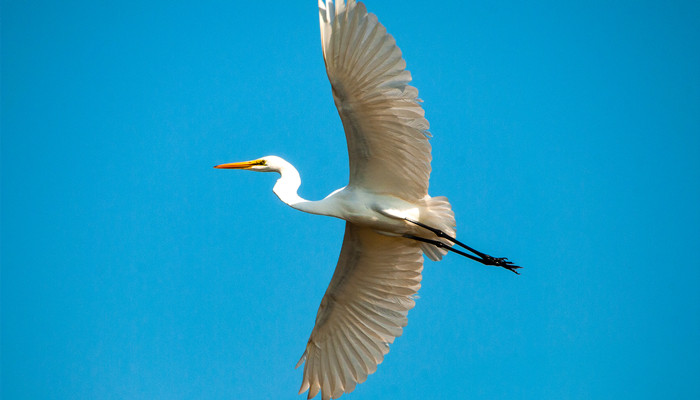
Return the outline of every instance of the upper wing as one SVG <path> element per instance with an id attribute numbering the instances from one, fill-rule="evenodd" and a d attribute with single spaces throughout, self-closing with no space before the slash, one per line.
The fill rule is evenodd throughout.
<path id="1" fill-rule="evenodd" d="M 373 373 L 389 349 L 389 344 L 402 334 L 402 328 L 407 324 L 407 313 L 415 304 L 413 298 L 420 287 L 423 259 L 418 242 L 399 237 L 391 237 L 379 234 L 369 228 L 361 227 L 348 222 L 337 267 L 317 313 L 315 324 L 304 353 L 297 366 L 306 361 L 300 393 L 309 389 L 308 398 L 312 398 L 321 391 L 323 399 L 336 398 L 355 389 L 355 384 L 364 382 L 368 375 Z"/>
<path id="2" fill-rule="evenodd" d="M 419 103 L 417 88 L 407 85 L 411 80 L 411 75 L 393 38 L 379 22 L 374 14 L 368 14 L 364 5 L 351 0 L 345 5 L 343 0 L 338 0 L 337 5 L 330 0 L 325 5 L 319 0 L 321 33 L 324 59 L 335 102 L 345 129 L 349 155 L 350 171 L 349 185 L 361 187 L 373 192 L 390 194 L 408 201 L 423 198 L 427 193 L 430 173 L 431 149 L 429 142 L 429 124 Z"/>

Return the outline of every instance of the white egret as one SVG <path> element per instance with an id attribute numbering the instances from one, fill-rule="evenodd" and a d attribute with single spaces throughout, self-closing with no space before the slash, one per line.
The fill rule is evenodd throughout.
<path id="1" fill-rule="evenodd" d="M 321 391 L 323 399 L 336 398 L 352 390 L 374 372 L 396 337 L 400 336 L 420 285 L 424 254 L 433 260 L 439 260 L 450 250 L 485 264 L 503 267 L 515 272 L 518 267 L 503 258 L 494 258 L 470 248 L 455 239 L 455 218 L 447 198 L 428 196 L 431 154 L 429 126 L 414 87 L 408 85 L 411 77 L 394 39 L 362 3 L 327 0 L 325 4 L 319 0 L 320 21 L 323 54 L 333 96 L 345 130 L 349 154 L 350 174 L 348 185 L 317 201 L 308 201 L 296 194 L 301 182 L 299 172 L 289 163 L 277 156 L 267 156 L 251 161 L 219 165 L 215 168 L 240 169 L 281 174 L 272 191 L 284 202 L 297 210 L 346 220 L 345 236 L 336 269 L 319 308 L 313 330 L 297 367 L 305 362 L 300 393 L 309 390 L 308 398 L 313 398 Z M 454 244 L 460 245 L 473 254 L 450 248 Z"/>

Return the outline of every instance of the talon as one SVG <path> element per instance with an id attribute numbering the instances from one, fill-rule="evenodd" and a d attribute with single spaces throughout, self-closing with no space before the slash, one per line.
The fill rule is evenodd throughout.
<path id="1" fill-rule="evenodd" d="M 522 268 L 522 267 L 515 265 L 510 261 L 506 258 L 499 258 L 488 256 L 484 257 L 485 264 L 486 264 L 505 268 L 519 275 L 518 269 Z"/>
<path id="2" fill-rule="evenodd" d="M 513 272 L 518 275 L 520 275 L 520 273 L 515 269 L 519 269 L 523 267 L 512 265 L 511 265 L 503 267 Z"/>

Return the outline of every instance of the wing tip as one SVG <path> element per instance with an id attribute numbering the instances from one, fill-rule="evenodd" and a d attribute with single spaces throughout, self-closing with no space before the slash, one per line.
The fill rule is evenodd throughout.
<path id="1" fill-rule="evenodd" d="M 296 369 L 302 365 L 306 360 L 307 356 L 307 351 L 305 351 L 302 355 L 298 362 L 297 363 L 294 368 Z"/>
<path id="2" fill-rule="evenodd" d="M 306 379 L 305 378 L 302 382 L 302 384 L 298 394 L 302 394 L 304 392 L 309 389 L 310 385 L 308 380 Z"/>

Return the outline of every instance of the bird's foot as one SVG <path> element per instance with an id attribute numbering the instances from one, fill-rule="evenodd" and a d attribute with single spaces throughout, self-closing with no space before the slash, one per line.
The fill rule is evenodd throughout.
<path id="1" fill-rule="evenodd" d="M 483 263 L 487 265 L 502 267 L 511 271 L 519 275 L 518 269 L 522 268 L 522 267 L 515 265 L 506 258 L 498 258 L 486 255 L 485 255 L 483 259 Z"/>

